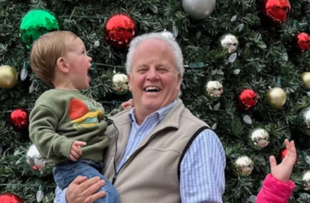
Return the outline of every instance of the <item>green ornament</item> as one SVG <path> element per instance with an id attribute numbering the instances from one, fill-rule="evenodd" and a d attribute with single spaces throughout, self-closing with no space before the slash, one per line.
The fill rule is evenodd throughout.
<path id="1" fill-rule="evenodd" d="M 26 43 L 27 48 L 30 48 L 33 42 L 37 39 L 42 35 L 51 31 L 59 30 L 59 23 L 55 16 L 50 12 L 46 10 L 34 9 L 28 12 L 23 18 L 21 22 L 20 28 L 20 32 L 22 40 L 22 41 Z"/>

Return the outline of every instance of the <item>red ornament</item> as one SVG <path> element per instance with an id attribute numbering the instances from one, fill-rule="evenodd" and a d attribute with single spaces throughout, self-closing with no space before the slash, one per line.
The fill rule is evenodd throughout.
<path id="1" fill-rule="evenodd" d="M 104 32 L 105 38 L 108 44 L 117 49 L 122 49 L 128 46 L 128 45 L 134 36 L 135 36 L 137 29 L 136 25 L 134 21 L 129 15 L 125 14 L 115 14 L 107 20 L 107 21 L 104 28 Z"/>
<path id="2" fill-rule="evenodd" d="M 296 34 L 294 38 L 294 44 L 297 49 L 301 52 L 304 52 L 308 50 L 310 45 L 310 38 L 308 34 L 303 32 Z"/>
<path id="3" fill-rule="evenodd" d="M 17 130 L 27 129 L 29 125 L 29 111 L 24 108 L 18 108 L 20 109 L 16 109 L 11 113 L 10 118 L 11 125 Z"/>
<path id="4" fill-rule="evenodd" d="M 258 100 L 258 96 L 256 92 L 251 89 L 245 89 L 241 91 L 238 96 L 238 106 L 243 110 L 249 110 L 255 106 Z"/>
<path id="5" fill-rule="evenodd" d="M 286 21 L 291 8 L 290 4 L 288 0 L 263 0 L 262 2 L 261 11 L 264 16 L 265 16 L 268 23 L 274 25 L 278 25 Z"/>
<path id="6" fill-rule="evenodd" d="M 283 160 L 287 153 L 287 149 L 285 148 L 284 148 L 280 150 L 280 154 L 279 157 L 281 161 Z"/>
<path id="7" fill-rule="evenodd" d="M 0 203 L 24 203 L 24 201 L 18 196 L 14 194 L 10 193 L 2 193 L 4 194 L 0 194 Z"/>

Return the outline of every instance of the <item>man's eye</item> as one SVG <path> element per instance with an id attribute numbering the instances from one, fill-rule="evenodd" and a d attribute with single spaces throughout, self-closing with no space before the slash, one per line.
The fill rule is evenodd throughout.
<path id="1" fill-rule="evenodd" d="M 165 72 L 169 71 L 165 68 L 164 68 L 157 69 L 161 72 Z"/>

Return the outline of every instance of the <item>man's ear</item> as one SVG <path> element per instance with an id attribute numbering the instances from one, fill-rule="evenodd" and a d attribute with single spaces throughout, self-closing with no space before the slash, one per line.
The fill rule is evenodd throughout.
<path id="1" fill-rule="evenodd" d="M 61 57 L 60 56 L 57 60 L 56 65 L 57 63 L 57 67 L 61 72 L 65 72 L 65 73 L 69 72 L 69 69 L 66 62 L 65 58 Z"/>
<path id="2" fill-rule="evenodd" d="M 131 93 L 131 87 L 130 82 L 131 84 L 131 79 L 130 75 L 127 75 L 128 79 L 129 90 Z"/>

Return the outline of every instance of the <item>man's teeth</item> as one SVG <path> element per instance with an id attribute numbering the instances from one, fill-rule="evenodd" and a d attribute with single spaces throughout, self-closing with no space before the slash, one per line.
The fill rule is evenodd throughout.
<path id="1" fill-rule="evenodd" d="M 148 92 L 156 92 L 160 91 L 160 89 L 156 87 L 146 87 L 144 90 Z"/>

